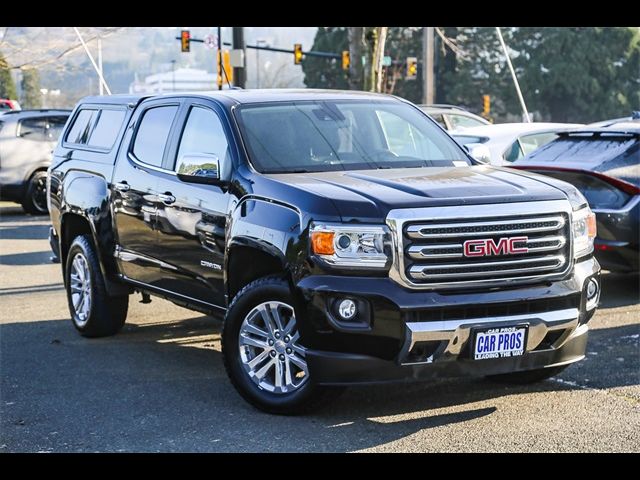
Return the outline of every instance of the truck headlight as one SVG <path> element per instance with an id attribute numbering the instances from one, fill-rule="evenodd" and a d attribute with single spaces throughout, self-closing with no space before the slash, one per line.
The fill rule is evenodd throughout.
<path id="1" fill-rule="evenodd" d="M 388 269 L 391 262 L 391 235 L 387 226 L 369 225 L 318 224 L 311 225 L 310 235 L 311 239 L 311 250 L 314 255 L 329 264 L 338 267 L 356 269 Z"/>
<path id="2" fill-rule="evenodd" d="M 595 215 L 587 205 L 585 207 L 573 212 L 572 223 L 572 227 L 574 258 L 576 259 L 589 254 L 594 251 L 594 239 L 596 236 L 596 219 Z"/>

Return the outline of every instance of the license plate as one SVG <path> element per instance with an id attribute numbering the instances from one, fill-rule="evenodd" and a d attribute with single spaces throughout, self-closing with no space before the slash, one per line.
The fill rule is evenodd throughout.
<path id="1" fill-rule="evenodd" d="M 474 345 L 474 360 L 520 356 L 524 355 L 528 326 L 515 326 L 509 327 L 494 328 L 482 330 L 476 330 Z"/>

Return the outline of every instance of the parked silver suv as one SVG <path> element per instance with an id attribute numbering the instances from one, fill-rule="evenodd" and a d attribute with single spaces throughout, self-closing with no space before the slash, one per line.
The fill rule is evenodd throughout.
<path id="1" fill-rule="evenodd" d="M 46 110 L 32 110 L 10 111 L 0 114 L 0 199 L 21 203 L 27 213 L 42 214 L 47 212 L 46 193 L 46 170 L 50 163 L 53 149 L 64 126 L 70 114 L 70 110 Z"/>

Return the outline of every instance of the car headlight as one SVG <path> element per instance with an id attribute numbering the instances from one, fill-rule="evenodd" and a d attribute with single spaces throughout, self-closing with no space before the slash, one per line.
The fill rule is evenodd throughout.
<path id="1" fill-rule="evenodd" d="M 386 226 L 378 225 L 356 225 L 332 224 L 312 224 L 310 232 L 312 253 L 317 257 L 332 266 L 355 269 L 388 269 L 391 262 L 391 235 L 389 230 Z"/>
<path id="2" fill-rule="evenodd" d="M 596 235 L 596 219 L 595 215 L 587 205 L 585 207 L 573 212 L 572 222 L 572 226 L 574 258 L 576 259 L 589 254 L 594 251 L 594 239 Z"/>

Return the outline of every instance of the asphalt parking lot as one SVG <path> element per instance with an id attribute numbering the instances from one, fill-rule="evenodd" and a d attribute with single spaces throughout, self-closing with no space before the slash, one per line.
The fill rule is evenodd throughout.
<path id="1" fill-rule="evenodd" d="M 49 263 L 48 218 L 27 216 L 15 205 L 0 201 L 0 452 L 209 452 L 340 452 L 369 451 L 390 452 L 527 451 L 575 452 L 640 451 L 640 284 L 637 276 L 605 274 L 602 306 L 592 322 L 587 358 L 563 372 L 559 377 L 531 387 L 509 387 L 478 379 L 454 379 L 415 384 L 351 388 L 326 410 L 305 417 L 281 417 L 262 414 L 244 403 L 227 380 L 220 353 L 220 320 L 186 310 L 155 297 L 150 305 L 141 305 L 139 296 L 131 297 L 128 321 L 121 333 L 115 337 L 89 340 L 78 336 L 69 319 L 59 265 Z"/>

